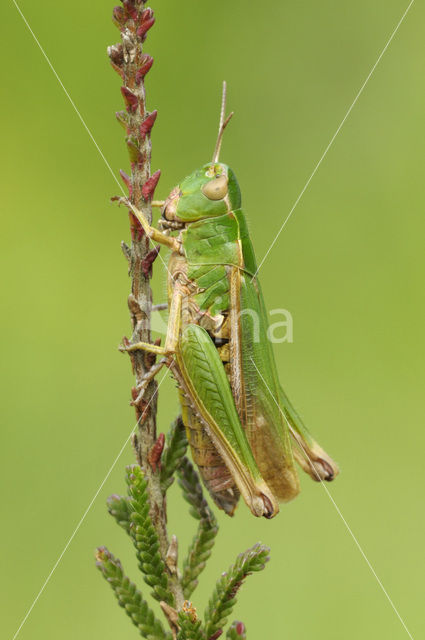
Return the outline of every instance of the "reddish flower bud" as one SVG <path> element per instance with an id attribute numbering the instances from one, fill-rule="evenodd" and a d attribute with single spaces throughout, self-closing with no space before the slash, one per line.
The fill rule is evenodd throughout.
<path id="1" fill-rule="evenodd" d="M 140 242 L 143 237 L 144 233 L 143 227 L 142 227 L 140 223 L 131 211 L 129 211 L 130 225 L 130 230 L 131 236 L 133 241 Z"/>
<path id="2" fill-rule="evenodd" d="M 121 92 L 123 96 L 126 106 L 128 112 L 133 113 L 137 110 L 138 104 L 138 97 L 126 87 L 122 85 L 121 90 Z"/>
<path id="3" fill-rule="evenodd" d="M 152 128 L 156 120 L 157 116 L 157 110 L 155 110 L 147 116 L 144 121 L 140 126 L 140 133 L 143 139 L 147 136 L 146 135 L 150 134 Z"/>
<path id="4" fill-rule="evenodd" d="M 154 59 L 147 54 L 143 54 L 141 58 L 141 65 L 136 72 L 136 76 L 135 80 L 137 85 L 141 84 L 140 83 L 147 74 L 152 66 Z"/>
<path id="5" fill-rule="evenodd" d="M 155 22 L 155 18 L 153 17 L 143 22 L 143 23 L 137 30 L 137 35 L 142 41 L 143 42 L 146 38 L 147 31 L 152 27 Z"/>
<path id="6" fill-rule="evenodd" d="M 138 16 L 138 12 L 132 0 L 124 0 L 123 3 L 124 8 L 128 16 L 134 20 L 137 20 Z"/>
<path id="7" fill-rule="evenodd" d="M 145 257 L 141 262 L 142 270 L 147 279 L 151 274 L 152 266 L 159 253 L 160 249 L 160 245 L 157 245 L 150 251 L 148 253 Z"/>
<path id="8" fill-rule="evenodd" d="M 136 32 L 138 37 L 143 41 L 145 40 L 147 32 L 153 25 L 155 21 L 155 18 L 152 10 L 148 8 L 143 11 L 140 16 L 140 25 Z"/>
<path id="9" fill-rule="evenodd" d="M 132 194 L 132 185 L 130 176 L 129 176 L 122 170 L 120 170 L 120 175 L 124 183 L 128 190 L 129 197 L 131 198 Z"/>
<path id="10" fill-rule="evenodd" d="M 243 623 L 241 622 L 237 622 L 235 629 L 238 635 L 242 636 L 245 632 L 245 627 Z"/>
<path id="11" fill-rule="evenodd" d="M 154 13 L 152 9 L 150 8 L 145 8 L 141 13 L 139 17 L 139 20 L 140 24 L 151 19 L 154 15 Z"/>
<path id="12" fill-rule="evenodd" d="M 155 443 L 151 449 L 148 455 L 148 461 L 151 467 L 154 472 L 161 467 L 160 460 L 164 448 L 165 442 L 165 437 L 163 433 L 160 433 Z"/>
<path id="13" fill-rule="evenodd" d="M 145 200 L 147 200 L 152 197 L 158 182 L 161 174 L 160 169 L 150 176 L 150 177 L 145 183 L 142 188 L 142 194 Z"/>
<path id="14" fill-rule="evenodd" d="M 120 6 L 118 6 L 113 9 L 113 21 L 119 28 L 124 25 L 124 24 L 126 20 L 126 15 L 124 9 Z"/>

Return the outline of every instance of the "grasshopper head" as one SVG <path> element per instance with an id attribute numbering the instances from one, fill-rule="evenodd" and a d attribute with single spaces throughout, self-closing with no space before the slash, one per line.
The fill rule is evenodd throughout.
<path id="1" fill-rule="evenodd" d="M 208 163 L 185 178 L 179 186 L 173 189 L 165 203 L 163 214 L 164 220 L 186 223 L 194 222 L 203 219 L 215 217 L 225 214 L 240 208 L 241 204 L 240 189 L 233 171 L 226 165 L 218 161 L 224 131 L 234 112 L 225 117 L 226 99 L 226 83 L 224 82 L 223 87 L 219 127 L 217 139 L 213 155 L 212 162 Z"/>
<path id="2" fill-rule="evenodd" d="M 239 208 L 241 204 L 240 189 L 233 171 L 225 164 L 218 162 L 211 162 L 198 169 L 184 179 L 179 186 L 172 190 L 165 204 L 163 216 L 167 221 L 192 222 L 202 219 L 219 216 Z"/>

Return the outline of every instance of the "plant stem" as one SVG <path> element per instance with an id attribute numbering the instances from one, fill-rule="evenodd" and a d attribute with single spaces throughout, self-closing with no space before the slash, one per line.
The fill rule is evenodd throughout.
<path id="1" fill-rule="evenodd" d="M 144 78 L 152 65 L 152 58 L 143 53 L 143 45 L 148 29 L 154 24 L 152 9 L 145 8 L 146 0 L 127 0 L 124 5 L 114 8 L 114 20 L 121 32 L 121 42 L 108 49 L 112 65 L 122 78 L 123 83 L 121 90 L 127 110 L 117 114 L 118 120 L 125 126 L 127 143 L 131 162 L 131 175 L 120 172 L 129 191 L 129 200 L 151 223 L 152 217 L 151 201 L 159 174 L 150 175 L 151 151 L 150 132 L 155 121 L 156 112 L 149 113 L 146 108 L 146 98 Z M 151 519 L 159 539 L 161 556 L 165 564 L 169 547 L 165 499 L 161 487 L 161 474 L 150 465 L 150 454 L 157 440 L 156 427 L 157 401 L 157 383 L 153 379 L 147 387 L 142 400 L 134 404 L 138 423 L 138 432 L 133 441 L 137 459 L 147 481 Z M 131 342 L 150 342 L 150 314 L 152 303 L 152 291 L 150 286 L 151 265 L 158 252 L 150 244 L 137 221 L 130 211 L 131 246 L 123 245 L 123 250 L 129 264 L 129 273 L 131 280 L 131 291 L 128 302 L 133 330 Z M 130 354 L 136 384 L 132 390 L 133 402 L 137 395 L 137 389 L 154 362 L 153 356 L 140 350 Z M 170 571 L 170 585 L 178 608 L 182 607 L 183 599 L 182 590 L 176 575 Z"/>

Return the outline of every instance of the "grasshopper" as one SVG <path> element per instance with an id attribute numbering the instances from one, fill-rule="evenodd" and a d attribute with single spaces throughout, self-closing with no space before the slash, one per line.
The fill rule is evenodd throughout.
<path id="1" fill-rule="evenodd" d="M 267 336 L 268 321 L 257 273 L 257 267 L 244 213 L 241 208 L 241 193 L 232 168 L 219 161 L 223 132 L 233 113 L 225 118 L 225 87 L 224 83 L 218 136 L 212 160 L 185 178 L 164 201 L 151 203 L 162 208 L 161 229 L 151 226 L 142 213 L 128 203 L 149 238 L 171 249 L 168 267 L 168 300 L 169 316 L 164 347 L 140 342 L 124 347 L 127 351 L 144 350 L 164 357 L 146 376 L 149 381 L 165 363 L 169 367 L 178 383 L 183 419 L 194 460 L 215 503 L 229 515 L 233 514 L 241 494 L 254 516 L 274 517 L 279 511 L 279 503 L 293 499 L 299 493 L 299 480 L 293 459 L 315 480 L 332 480 L 339 472 L 338 467 L 311 436 L 280 385 L 271 344 Z M 254 333 L 253 315 L 257 320 Z"/>

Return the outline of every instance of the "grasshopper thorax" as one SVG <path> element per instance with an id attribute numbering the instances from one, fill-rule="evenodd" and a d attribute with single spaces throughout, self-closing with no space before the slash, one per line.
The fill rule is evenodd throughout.
<path id="1" fill-rule="evenodd" d="M 177 221 L 187 223 L 194 222 L 206 218 L 216 217 L 230 212 L 240 208 L 241 204 L 240 188 L 233 172 L 227 165 L 217 162 L 211 162 L 198 169 L 184 179 L 180 184 L 172 190 L 165 203 L 163 211 L 163 218 L 168 221 Z"/>

